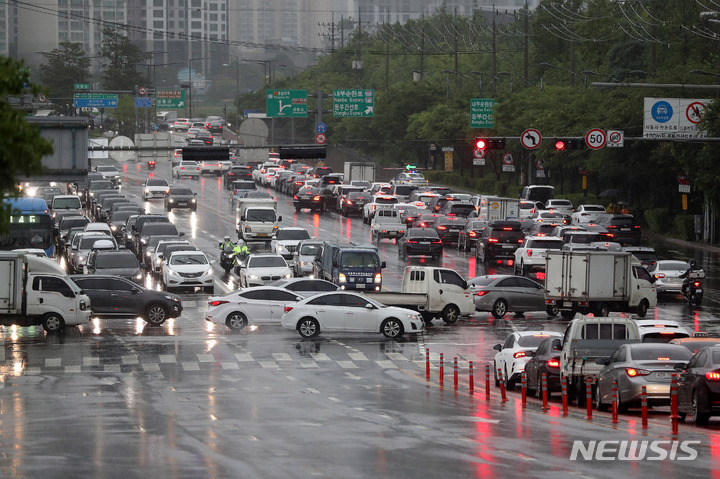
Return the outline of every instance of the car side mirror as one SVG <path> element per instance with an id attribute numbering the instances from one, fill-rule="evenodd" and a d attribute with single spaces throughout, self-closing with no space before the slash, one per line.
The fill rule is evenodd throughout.
<path id="1" fill-rule="evenodd" d="M 602 365 L 604 365 L 603 366 L 608 364 L 608 359 L 606 358 L 598 358 L 595 360 L 595 364 Z"/>
<path id="2" fill-rule="evenodd" d="M 500 351 L 502 350 L 502 346 L 501 344 L 497 344 L 493 346 L 493 350 Z"/>
<path id="3" fill-rule="evenodd" d="M 244 222 L 245 220 L 246 222 L 246 216 L 244 215 L 243 214 L 240 218 L 240 220 Z"/>
<path id="4" fill-rule="evenodd" d="M 687 368 L 687 363 L 676 363 L 675 365 L 674 363 L 673 369 L 680 371 L 685 371 Z"/>
<path id="5" fill-rule="evenodd" d="M 386 268 L 387 266 L 385 261 L 382 261 L 381 264 L 381 268 Z"/>
<path id="6" fill-rule="evenodd" d="M 365 305 L 366 309 L 374 309 L 374 306 L 371 304 L 369 303 Z"/>
<path id="7" fill-rule="evenodd" d="M 133 294 L 137 294 L 141 292 L 141 290 L 137 288 L 133 288 L 132 291 Z"/>
<path id="8" fill-rule="evenodd" d="M 278 222 L 282 221 L 282 216 L 278 216 L 277 220 Z"/>
<path id="9" fill-rule="evenodd" d="M 555 350 L 561 350 L 562 348 L 562 344 L 559 338 L 557 338 L 552 341 L 552 348 Z"/>
<path id="10" fill-rule="evenodd" d="M 179 235 L 179 237 L 184 237 L 185 235 L 185 233 L 184 232 L 180 232 Z"/>

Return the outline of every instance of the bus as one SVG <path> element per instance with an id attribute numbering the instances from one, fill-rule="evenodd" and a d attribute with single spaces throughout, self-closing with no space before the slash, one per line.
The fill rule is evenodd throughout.
<path id="1" fill-rule="evenodd" d="M 10 214 L 9 232 L 0 234 L 0 250 L 8 250 L 34 248 L 44 250 L 48 257 L 52 257 L 54 253 L 53 228 L 53 222 L 46 202 L 41 198 L 3 198 L 4 203 L 11 206 L 12 210 Z"/>

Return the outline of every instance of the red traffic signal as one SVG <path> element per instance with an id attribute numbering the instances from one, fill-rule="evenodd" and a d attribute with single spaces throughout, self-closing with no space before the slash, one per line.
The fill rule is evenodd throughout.
<path id="1" fill-rule="evenodd" d="M 478 149 L 482 150 L 486 148 L 487 144 L 486 140 L 481 138 L 477 138 L 475 141 L 475 148 Z"/>
<path id="2" fill-rule="evenodd" d="M 505 138 L 485 138 L 475 137 L 475 149 L 481 150 L 488 149 L 505 149 Z"/>
<path id="3" fill-rule="evenodd" d="M 556 140 L 555 145 L 555 149 L 559 151 L 565 150 L 566 148 L 566 142 L 563 140 Z"/>
<path id="4" fill-rule="evenodd" d="M 572 150 L 581 149 L 585 147 L 584 140 L 580 139 L 568 138 L 555 138 L 554 146 L 556 151 Z"/>

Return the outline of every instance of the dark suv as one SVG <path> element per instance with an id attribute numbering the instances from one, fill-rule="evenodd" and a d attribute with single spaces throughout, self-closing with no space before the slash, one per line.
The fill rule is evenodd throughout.
<path id="1" fill-rule="evenodd" d="M 516 221 L 494 221 L 489 223 L 476 243 L 476 260 L 481 260 L 486 263 L 493 261 L 508 259 L 514 259 L 515 252 L 524 239 L 524 234 L 520 222 Z"/>
<path id="2" fill-rule="evenodd" d="M 169 318 L 179 317 L 183 309 L 181 301 L 179 296 L 163 291 L 157 291 L 145 288 L 119 276 L 95 274 L 91 275 L 72 275 L 71 277 L 76 284 L 87 293 L 91 300 L 93 316 L 106 319 L 115 318 L 125 318 L 129 319 L 141 317 L 150 325 L 157 326 L 162 324 Z"/>
<path id="3" fill-rule="evenodd" d="M 598 217 L 597 224 L 606 228 L 608 233 L 612 236 L 612 241 L 625 245 L 639 245 L 641 238 L 641 227 L 635 221 L 633 215 L 608 215 Z"/>

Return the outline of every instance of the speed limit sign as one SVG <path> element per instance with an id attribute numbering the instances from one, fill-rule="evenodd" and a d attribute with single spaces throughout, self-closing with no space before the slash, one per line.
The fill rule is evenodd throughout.
<path id="1" fill-rule="evenodd" d="M 594 149 L 599 149 L 605 146 L 607 139 L 606 133 L 602 129 L 595 128 L 588 131 L 585 137 L 585 142 L 589 148 Z"/>

